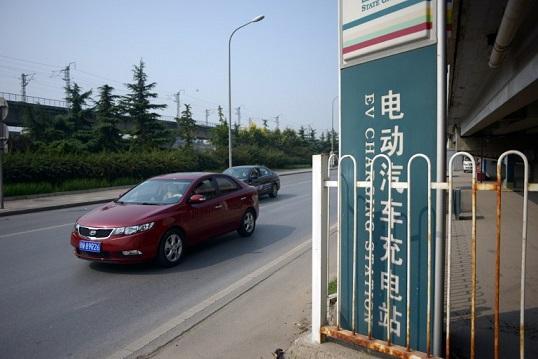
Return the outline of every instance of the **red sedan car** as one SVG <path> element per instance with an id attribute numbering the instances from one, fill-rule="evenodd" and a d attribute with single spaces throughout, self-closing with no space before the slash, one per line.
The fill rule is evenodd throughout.
<path id="1" fill-rule="evenodd" d="M 71 244 L 77 257 L 92 261 L 116 263 L 135 263 L 156 260 L 160 265 L 168 267 L 176 265 L 181 258 L 186 246 L 198 244 L 210 238 L 237 230 L 241 236 L 250 236 L 254 232 L 259 210 L 257 190 L 227 175 L 206 173 L 175 173 L 152 178 L 142 183 L 125 193 L 117 200 L 92 211 L 78 219 L 71 235 Z"/>

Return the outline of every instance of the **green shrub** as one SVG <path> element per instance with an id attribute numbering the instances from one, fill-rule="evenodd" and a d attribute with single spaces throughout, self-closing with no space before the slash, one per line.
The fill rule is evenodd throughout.
<path id="1" fill-rule="evenodd" d="M 119 178 L 114 180 L 100 179 L 78 179 L 68 180 L 59 184 L 54 184 L 47 182 L 28 182 L 9 184 L 11 183 L 6 184 L 4 190 L 6 197 L 49 193 L 70 191 L 92 189 L 107 187 L 124 186 L 137 184 L 137 183 L 143 180 L 136 178 Z"/>
<path id="2" fill-rule="evenodd" d="M 220 171 L 227 167 L 228 153 L 226 149 L 198 151 L 190 149 L 174 149 L 143 152 L 101 153 L 85 154 L 13 153 L 4 157 L 5 196 L 13 196 L 88 189 L 133 184 L 144 179 L 166 173 L 200 171 Z M 310 156 L 306 150 L 304 154 L 288 153 L 276 148 L 242 144 L 234 148 L 234 165 L 249 164 L 264 164 L 271 168 L 292 168 L 310 164 Z"/>

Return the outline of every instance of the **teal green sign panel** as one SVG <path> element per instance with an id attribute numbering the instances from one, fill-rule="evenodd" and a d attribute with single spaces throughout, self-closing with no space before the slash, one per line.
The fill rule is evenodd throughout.
<path id="1" fill-rule="evenodd" d="M 413 160 L 411 183 L 411 217 L 407 212 L 407 190 L 400 188 L 392 188 L 392 220 L 389 222 L 388 187 L 388 163 L 382 157 L 372 162 L 374 155 L 383 154 L 389 156 L 392 162 L 392 176 L 394 182 L 407 182 L 407 162 L 413 154 L 421 153 L 431 158 L 431 177 L 435 180 L 436 152 L 436 47 L 433 45 L 350 67 L 341 70 L 341 156 L 351 154 L 357 161 L 357 175 L 359 181 L 368 181 L 373 170 L 374 175 L 373 218 L 372 310 L 371 315 L 373 337 L 386 341 L 389 322 L 392 343 L 405 345 L 406 335 L 407 247 L 411 242 L 411 310 L 410 321 L 411 345 L 414 350 L 426 351 L 427 265 L 428 261 L 427 240 L 428 217 L 427 204 L 427 165 L 423 159 Z M 340 321 L 342 328 L 352 330 L 353 280 L 353 166 L 351 160 L 343 160 L 342 165 L 342 185 L 341 300 L 341 312 Z M 355 309 L 356 331 L 366 335 L 368 330 L 369 286 L 369 271 L 368 252 L 370 191 L 364 188 L 357 188 L 357 245 Z M 432 213 L 433 233 L 435 233 L 435 196 L 432 192 Z M 392 223 L 392 244 L 389 249 L 387 232 L 388 222 Z M 412 226 L 411 239 L 407 239 L 407 225 L 409 218 Z M 387 288 L 390 288 L 390 322 L 387 305 Z M 391 261 L 391 274 L 387 270 L 387 263 Z M 434 262 L 432 253 L 432 273 Z M 432 293 L 434 286 L 432 274 Z"/>

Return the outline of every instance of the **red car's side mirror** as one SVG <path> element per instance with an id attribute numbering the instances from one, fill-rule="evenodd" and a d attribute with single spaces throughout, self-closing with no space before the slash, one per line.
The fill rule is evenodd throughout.
<path id="1" fill-rule="evenodd" d="M 201 203 L 205 201 L 206 201 L 206 197 L 203 195 L 199 194 L 195 194 L 190 197 L 189 202 L 194 204 Z"/>

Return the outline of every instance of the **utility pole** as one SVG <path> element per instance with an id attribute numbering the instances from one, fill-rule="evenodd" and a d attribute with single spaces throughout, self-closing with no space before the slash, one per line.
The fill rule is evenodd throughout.
<path id="1" fill-rule="evenodd" d="M 22 102 L 26 102 L 27 101 L 26 92 L 26 88 L 27 86 L 34 77 L 35 74 L 28 74 L 22 73 L 21 76 L 21 86 Z"/>
<path id="2" fill-rule="evenodd" d="M 209 116 L 211 112 L 211 110 L 210 109 L 206 109 L 205 112 L 205 118 L 206 126 L 210 125 L 209 124 Z"/>
<path id="3" fill-rule="evenodd" d="M 276 129 L 279 129 L 279 123 L 280 125 L 279 118 L 280 120 L 280 115 L 276 115 L 278 116 L 275 116 Z"/>
<path id="4" fill-rule="evenodd" d="M 241 108 L 240 106 L 236 108 L 236 112 L 238 121 L 237 122 L 240 128 L 241 124 Z"/>
<path id="5" fill-rule="evenodd" d="M 62 79 L 65 81 L 66 85 L 66 91 L 70 90 L 71 88 L 71 75 L 70 77 L 71 66 L 76 65 L 74 64 L 76 63 L 72 62 L 68 64 L 64 69 L 60 70 L 64 75 Z"/>
<path id="6" fill-rule="evenodd" d="M 335 135 L 334 126 L 334 110 L 335 102 L 338 98 L 338 96 L 335 96 L 332 101 L 331 114 L 331 154 L 335 153 L 334 152 L 334 133 Z"/>
<path id="7" fill-rule="evenodd" d="M 174 94 L 175 98 L 175 101 L 177 106 L 176 117 L 179 118 L 180 118 L 180 114 L 181 110 L 180 111 L 181 105 L 180 96 L 182 91 L 185 92 L 185 90 L 179 90 L 178 92 Z"/>
<path id="8" fill-rule="evenodd" d="M 65 89 L 66 93 L 66 101 L 69 97 L 69 92 L 71 88 L 71 75 L 70 77 L 71 66 L 76 67 L 76 63 L 74 62 L 70 62 L 66 67 L 59 71 L 63 74 L 62 80 L 66 83 Z"/>

